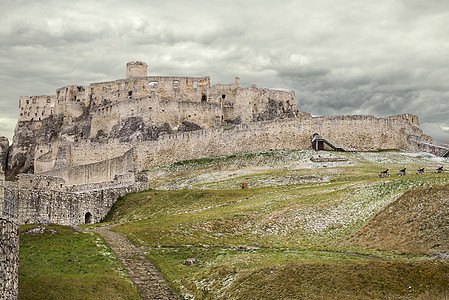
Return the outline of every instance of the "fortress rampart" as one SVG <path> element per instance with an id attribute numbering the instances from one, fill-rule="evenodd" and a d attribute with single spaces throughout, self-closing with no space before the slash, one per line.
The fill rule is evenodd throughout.
<path id="1" fill-rule="evenodd" d="M 73 156 L 66 158 L 72 162 L 73 166 L 69 173 L 73 175 L 69 181 L 73 184 L 83 182 L 96 182 L 88 178 L 85 174 L 95 174 L 105 181 L 114 179 L 112 177 L 133 168 L 140 171 L 156 166 L 183 160 L 220 156 L 252 151 L 285 150 L 305 150 L 311 148 L 311 138 L 316 133 L 325 136 L 336 143 L 354 151 L 374 151 L 386 149 L 395 149 L 418 150 L 419 145 L 426 143 L 433 146 L 432 139 L 424 135 L 420 129 L 402 118 L 376 118 L 372 116 L 351 116 L 306 117 L 269 121 L 253 122 L 248 124 L 222 128 L 213 128 L 188 132 L 181 132 L 163 135 L 156 140 L 139 142 L 130 144 L 111 139 L 105 144 L 87 141 L 71 146 L 70 152 Z M 64 178 L 69 171 L 68 169 L 55 170 L 46 174 Z M 127 162 L 125 169 L 111 166 L 123 164 L 123 160 Z M 96 159 L 116 156 L 98 163 Z M 411 143 L 411 138 L 420 141 Z"/>

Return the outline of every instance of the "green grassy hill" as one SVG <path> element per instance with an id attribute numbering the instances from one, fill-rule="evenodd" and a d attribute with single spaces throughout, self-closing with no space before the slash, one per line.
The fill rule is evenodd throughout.
<path id="1" fill-rule="evenodd" d="M 449 293 L 449 264 L 447 260 L 430 259 L 428 255 L 448 251 L 447 236 L 449 220 L 447 208 L 449 173 L 437 174 L 431 172 L 443 164 L 449 168 L 448 161 L 424 154 L 398 152 L 360 153 L 346 153 L 299 151 L 277 151 L 243 154 L 224 157 L 181 162 L 148 170 L 151 190 L 143 193 L 128 195 L 114 205 L 105 222 L 125 222 L 114 229 L 124 234 L 135 244 L 141 247 L 176 291 L 186 299 L 282 299 L 446 299 Z M 393 174 L 388 178 L 378 178 L 378 172 L 388 168 Z M 405 167 L 411 172 L 406 176 L 396 176 L 396 172 Z M 426 167 L 427 175 L 415 175 L 415 169 Z M 195 258 L 197 263 L 192 265 L 184 264 L 187 258 Z M 250 189 L 241 189 L 242 183 L 247 183 Z"/>

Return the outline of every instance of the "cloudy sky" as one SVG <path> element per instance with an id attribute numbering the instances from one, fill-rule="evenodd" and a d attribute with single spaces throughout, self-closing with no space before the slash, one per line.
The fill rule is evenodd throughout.
<path id="1" fill-rule="evenodd" d="M 211 76 L 212 83 L 233 83 L 235 75 L 240 77 L 242 86 L 252 85 L 295 91 L 299 108 L 314 115 L 349 114 L 372 114 L 379 117 L 402 113 L 419 114 L 422 129 L 439 141 L 449 143 L 449 0 L 389 0 L 367 1 L 341 0 L 284 0 L 280 1 L 252 0 L 196 0 L 186 1 L 176 0 L 152 1 L 137 0 L 75 1 L 49 0 L 0 0 L 0 135 L 12 137 L 18 114 L 18 96 L 26 95 L 54 94 L 56 88 L 71 84 L 88 85 L 89 83 L 125 78 L 125 62 L 133 60 L 145 61 L 149 66 L 149 75 L 166 75 Z"/>

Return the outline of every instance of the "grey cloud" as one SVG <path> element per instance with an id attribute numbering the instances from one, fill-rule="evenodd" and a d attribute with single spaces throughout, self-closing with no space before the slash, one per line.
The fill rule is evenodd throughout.
<path id="1" fill-rule="evenodd" d="M 446 57 L 449 49 L 447 32 L 449 6 L 445 1 L 432 0 L 424 5 L 422 1 L 381 1 L 373 2 L 320 0 L 316 1 L 283 1 L 281 6 L 268 1 L 234 0 L 223 2 L 200 0 L 185 2 L 171 0 L 163 1 L 82 1 L 72 2 L 51 0 L 29 1 L 5 1 L 0 2 L 0 58 L 1 120 L 9 119 L 0 124 L 0 134 L 11 136 L 17 114 L 17 96 L 24 95 L 54 93 L 55 88 L 70 84 L 82 84 L 123 78 L 126 61 L 141 60 L 148 62 L 150 73 L 160 75 L 210 75 L 213 83 L 232 83 L 235 75 L 241 77 L 241 84 L 295 90 L 300 108 L 313 114 L 372 114 L 383 116 L 406 112 L 418 114 L 426 129 L 440 139 L 445 137 L 442 127 L 447 128 L 449 67 Z"/>

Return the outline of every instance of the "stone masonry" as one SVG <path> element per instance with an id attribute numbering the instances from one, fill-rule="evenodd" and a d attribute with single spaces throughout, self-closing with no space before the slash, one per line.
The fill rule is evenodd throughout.
<path id="1" fill-rule="evenodd" d="M 8 182 L 8 186 L 12 189 L 16 191 L 16 203 L 17 219 L 20 224 L 34 223 L 38 220 L 47 220 L 51 222 L 66 225 L 74 225 L 96 223 L 105 217 L 117 199 L 128 194 L 144 191 L 148 189 L 148 182 L 143 179 L 139 179 L 142 181 L 121 183 L 113 182 L 107 182 L 100 184 L 95 184 L 79 186 L 53 186 L 42 188 L 43 185 L 25 186 L 21 180 L 18 182 Z M 53 181 L 58 182 L 58 178 L 46 177 L 42 182 L 49 182 Z M 40 176 L 26 176 L 33 178 L 36 182 Z"/>
<path id="2" fill-rule="evenodd" d="M 13 218 L 5 217 L 0 216 L 0 299 L 10 300 L 8 299 L 17 299 L 18 293 L 18 276 L 19 254 L 19 245 L 18 226 L 16 222 Z"/>

